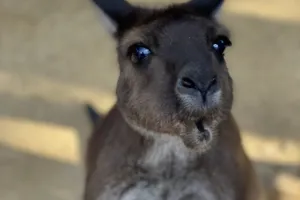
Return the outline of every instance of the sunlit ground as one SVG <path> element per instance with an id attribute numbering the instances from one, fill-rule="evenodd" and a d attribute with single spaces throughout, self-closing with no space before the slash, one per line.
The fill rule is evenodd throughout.
<path id="1" fill-rule="evenodd" d="M 103 30 L 95 12 L 88 2 L 76 0 L 55 1 L 43 0 L 29 0 L 25 2 L 14 0 L 0 0 L 0 95 L 0 199 L 6 200 L 59 199 L 73 200 L 80 199 L 83 177 L 82 155 L 90 129 L 82 106 L 87 101 L 92 103 L 102 112 L 106 113 L 115 101 L 113 90 L 115 85 L 117 72 L 115 65 L 113 43 Z M 224 20 L 235 32 L 237 46 L 229 56 L 229 63 L 233 65 L 231 70 L 236 81 L 237 95 L 234 113 L 241 127 L 245 149 L 253 161 L 273 200 L 300 200 L 300 126 L 299 122 L 300 114 L 300 72 L 299 68 L 300 44 L 300 10 L 300 2 L 291 0 L 262 1 L 246 1 L 229 0 L 224 10 Z"/>

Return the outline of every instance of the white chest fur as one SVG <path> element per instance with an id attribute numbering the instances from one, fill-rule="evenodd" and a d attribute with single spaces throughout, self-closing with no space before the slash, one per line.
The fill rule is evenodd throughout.
<path id="1" fill-rule="evenodd" d="M 197 153 L 190 150 L 185 147 L 180 138 L 163 135 L 155 137 L 153 144 L 139 161 L 139 165 L 147 170 L 146 174 L 139 178 L 134 177 L 130 177 L 119 185 L 118 187 L 108 189 L 98 200 L 201 200 L 232 200 L 232 194 L 229 192 L 224 193 L 222 189 L 222 198 L 220 198 L 220 192 L 213 188 L 215 187 L 208 176 L 204 171 L 198 171 L 188 170 L 189 163 L 194 161 L 197 157 Z"/>
<path id="2" fill-rule="evenodd" d="M 147 168 L 151 168 L 148 170 L 158 170 L 161 168 L 165 168 L 171 165 L 176 168 L 184 168 L 187 166 L 188 162 L 196 158 L 197 153 L 189 149 L 185 146 L 180 138 L 174 136 L 164 135 L 154 135 L 154 141 L 152 145 L 148 150 L 144 156 L 140 161 L 141 165 Z"/>
<path id="3" fill-rule="evenodd" d="M 200 199 L 215 200 L 214 195 L 204 191 L 207 190 L 195 178 L 195 174 L 191 173 L 186 173 L 186 167 L 190 161 L 196 158 L 197 154 L 186 148 L 180 138 L 166 135 L 155 135 L 153 145 L 149 148 L 144 157 L 140 160 L 140 164 L 149 171 L 149 180 L 144 180 L 140 181 L 130 190 L 122 196 L 121 200 L 196 200 Z M 201 195 L 198 195 L 199 191 L 199 187 L 203 190 Z M 197 177 L 201 180 L 201 177 Z"/>

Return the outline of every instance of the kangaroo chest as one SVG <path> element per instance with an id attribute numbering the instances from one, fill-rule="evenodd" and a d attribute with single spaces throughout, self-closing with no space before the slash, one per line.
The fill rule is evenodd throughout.
<path id="1" fill-rule="evenodd" d="M 233 196 L 228 192 L 225 193 L 224 191 L 229 191 L 223 187 L 222 190 L 219 184 L 216 189 L 216 185 L 212 185 L 210 181 L 204 176 L 197 174 L 190 173 L 184 177 L 176 177 L 169 179 L 160 179 L 146 178 L 133 183 L 130 187 L 126 188 L 125 192 L 117 199 L 124 200 L 181 200 L 234 200 Z"/>
<path id="2" fill-rule="evenodd" d="M 116 184 L 112 187 L 108 186 L 106 191 L 101 196 L 98 200 L 233 200 L 234 196 L 230 184 L 227 183 L 225 178 L 220 176 L 217 172 L 213 172 L 196 166 L 200 155 L 186 148 L 179 139 L 173 138 L 158 138 L 153 144 L 137 162 L 137 169 L 141 169 L 137 173 L 129 177 L 125 180 Z"/>

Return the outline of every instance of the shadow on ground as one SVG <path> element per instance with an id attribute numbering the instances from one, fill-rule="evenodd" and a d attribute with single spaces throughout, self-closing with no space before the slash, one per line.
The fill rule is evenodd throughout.
<path id="1" fill-rule="evenodd" d="M 74 180 L 81 180 L 82 175 L 79 171 L 78 166 L 55 161 L 25 153 L 20 152 L 6 146 L 0 145 L 0 154 L 1 158 L 0 163 L 0 173 L 1 177 L 0 186 L 0 198 L 4 200 L 10 200 L 29 199 L 33 200 L 44 199 L 56 199 L 63 200 L 80 199 L 82 187 L 82 183 Z"/>

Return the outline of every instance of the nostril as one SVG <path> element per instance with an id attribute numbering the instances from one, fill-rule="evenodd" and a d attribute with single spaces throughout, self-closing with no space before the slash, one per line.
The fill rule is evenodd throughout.
<path id="1" fill-rule="evenodd" d="M 209 87 L 217 84 L 217 77 L 216 76 L 214 77 L 213 78 L 210 83 L 209 86 Z"/>
<path id="2" fill-rule="evenodd" d="M 181 80 L 181 84 L 183 87 L 190 88 L 196 88 L 196 86 L 194 82 L 189 78 L 185 77 L 184 76 Z"/>

